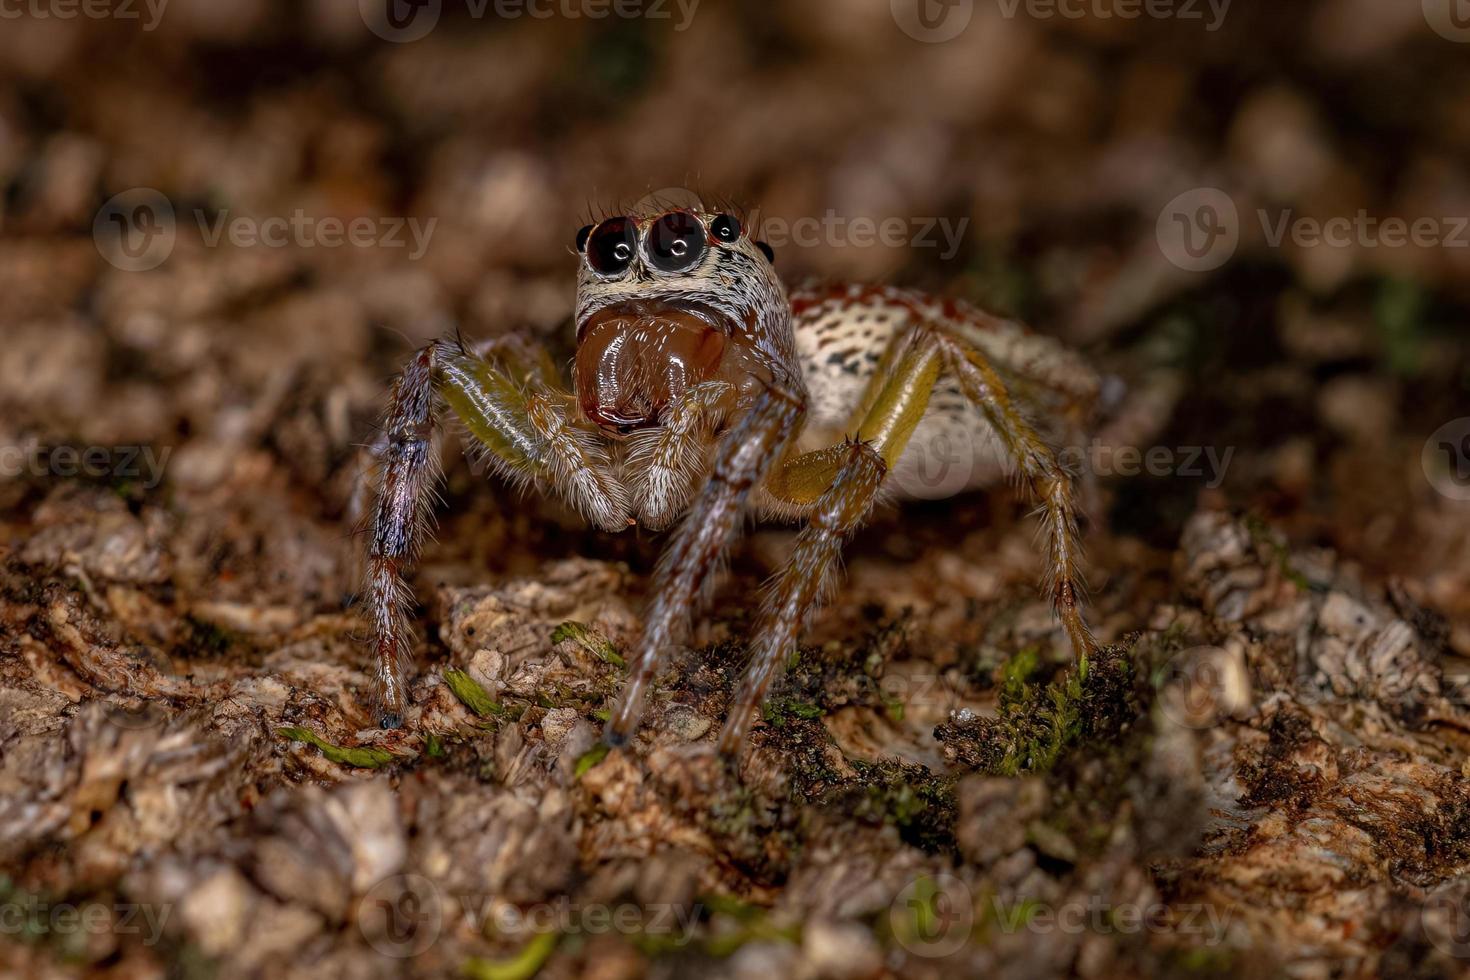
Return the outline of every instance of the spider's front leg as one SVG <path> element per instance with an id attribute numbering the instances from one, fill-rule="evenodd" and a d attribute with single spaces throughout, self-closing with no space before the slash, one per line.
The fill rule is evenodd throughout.
<path id="1" fill-rule="evenodd" d="M 927 407 L 942 362 L 937 347 L 918 334 L 906 334 L 892 344 L 861 405 L 856 438 L 836 446 L 807 453 L 783 464 L 765 484 L 768 492 L 786 505 L 809 509 L 807 522 L 785 567 L 766 589 L 755 627 L 750 665 L 741 683 L 720 738 L 721 753 L 738 755 L 753 716 L 790 652 L 796 647 L 802 630 L 835 581 L 844 544 L 868 517 L 887 473 L 896 464 Z"/>
<path id="2" fill-rule="evenodd" d="M 1071 478 L 1050 448 L 1019 411 L 998 374 L 977 349 L 935 324 L 921 323 L 895 337 L 858 408 L 857 438 L 842 445 L 803 454 L 774 471 L 765 488 L 787 506 L 810 507 L 807 527 L 800 533 L 791 559 L 767 590 L 757 622 L 751 661 L 721 735 L 720 750 L 727 755 L 738 754 L 754 714 L 835 575 L 844 542 L 867 517 L 887 472 L 897 463 L 926 409 L 942 368 L 952 372 L 971 401 L 980 406 L 1042 505 L 1048 542 L 1048 582 L 1053 600 L 1081 664 L 1097 647 L 1079 609 L 1079 545 Z"/>
<path id="3" fill-rule="evenodd" d="M 623 745 L 637 728 L 649 686 L 670 653 L 685 636 L 695 608 L 743 518 L 747 496 L 792 439 L 804 410 L 802 399 L 779 382 L 767 385 L 741 420 L 720 439 L 710 479 L 663 552 L 654 577 L 653 590 L 642 633 L 634 654 L 632 673 L 614 707 L 604 737 L 609 746 Z"/>
<path id="4" fill-rule="evenodd" d="M 553 387 L 552 373 L 545 358 L 507 347 L 490 349 L 490 359 L 444 341 L 420 349 L 396 381 L 379 448 L 379 490 L 371 518 L 366 590 L 372 625 L 375 659 L 374 698 L 382 727 L 399 727 L 407 703 L 406 672 L 410 643 L 407 609 L 411 598 L 405 575 L 415 560 L 430 519 L 434 485 L 439 470 L 434 434 L 441 401 L 448 406 L 495 468 L 512 480 L 548 483 L 600 528 L 619 531 L 628 525 L 630 508 L 625 488 L 610 474 L 608 458 L 595 434 L 575 424 L 570 396 Z"/>

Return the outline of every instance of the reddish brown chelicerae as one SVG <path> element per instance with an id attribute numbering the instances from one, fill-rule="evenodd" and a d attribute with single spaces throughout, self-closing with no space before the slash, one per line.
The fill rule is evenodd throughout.
<path id="1" fill-rule="evenodd" d="M 371 527 L 367 592 L 377 662 L 376 695 L 382 725 L 399 726 L 407 706 L 405 679 L 409 646 L 407 573 L 428 518 L 437 461 L 433 431 L 444 406 L 462 423 L 474 448 L 504 476 L 557 492 L 600 528 L 615 532 L 636 523 L 658 530 L 680 521 L 658 566 L 631 674 L 606 726 L 606 741 L 619 745 L 635 732 L 654 676 L 685 637 L 706 587 L 747 513 L 805 521 L 790 560 L 768 585 L 751 642 L 751 662 L 719 741 L 722 752 L 737 753 L 758 706 L 836 574 L 843 545 L 883 493 L 913 497 L 925 447 L 943 439 L 978 450 L 959 490 L 1017 473 L 1041 504 L 1050 595 L 1079 658 L 1095 647 L 1079 607 L 1079 545 L 1072 481 L 1031 419 L 1080 421 L 1096 399 L 1099 380 L 1083 361 L 1055 341 L 959 302 L 890 287 L 822 286 L 785 291 L 765 247 L 733 215 L 681 209 L 603 220 L 580 234 L 574 393 L 566 391 L 549 357 L 516 337 L 473 346 L 443 340 L 418 351 L 398 380 L 378 448 L 380 484 Z"/>

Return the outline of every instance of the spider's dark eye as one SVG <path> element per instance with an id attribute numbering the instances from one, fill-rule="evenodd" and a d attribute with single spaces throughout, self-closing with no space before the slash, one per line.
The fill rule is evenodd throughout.
<path id="1" fill-rule="evenodd" d="M 772 247 L 767 243 L 763 241 L 757 241 L 755 244 L 765 256 L 769 262 L 774 262 L 774 253 Z"/>
<path id="2" fill-rule="evenodd" d="M 586 243 L 590 234 L 594 227 L 593 225 L 588 225 L 581 228 L 578 232 L 576 238 L 576 247 L 579 252 L 585 251 Z"/>
<path id="3" fill-rule="evenodd" d="M 625 271 L 631 263 L 636 251 L 636 233 L 632 222 L 624 217 L 614 217 L 601 222 L 588 236 L 586 243 L 586 253 L 590 267 L 600 274 L 611 275 Z"/>
<path id="4" fill-rule="evenodd" d="M 695 265 L 703 254 L 706 236 L 703 226 L 695 216 L 687 212 L 672 212 L 663 216 L 653 223 L 649 230 L 647 248 L 650 262 L 656 269 L 669 272 L 684 271 Z"/>
<path id="5" fill-rule="evenodd" d="M 711 233 L 716 240 L 728 243 L 733 243 L 739 238 L 741 231 L 741 226 L 738 219 L 728 214 L 720 214 L 713 221 L 710 228 Z"/>

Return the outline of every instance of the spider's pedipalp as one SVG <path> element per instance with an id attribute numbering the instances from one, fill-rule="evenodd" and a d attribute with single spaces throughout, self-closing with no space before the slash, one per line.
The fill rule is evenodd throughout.
<path id="1" fill-rule="evenodd" d="M 657 428 L 635 433 L 628 441 L 626 468 L 630 476 L 629 495 L 636 502 L 639 524 L 654 530 L 664 529 L 686 510 L 696 481 L 706 470 L 708 439 L 720 420 L 721 403 L 729 398 L 732 386 L 723 381 L 707 381 L 692 387 L 664 413 Z"/>

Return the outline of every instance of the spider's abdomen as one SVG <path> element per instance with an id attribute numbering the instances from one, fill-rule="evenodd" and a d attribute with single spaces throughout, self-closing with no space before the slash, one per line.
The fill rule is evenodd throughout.
<path id="1" fill-rule="evenodd" d="M 1098 378 L 1085 362 L 1055 339 L 1037 334 L 1014 322 L 994 317 L 962 302 L 891 287 L 823 284 L 799 287 L 790 294 L 797 353 L 809 395 L 807 422 L 799 448 L 807 451 L 854 433 L 858 420 L 853 416 L 891 341 L 903 329 L 926 321 L 978 347 L 1002 374 L 1019 404 L 1030 407 L 1031 422 L 1041 425 L 1053 417 L 1080 423 L 1097 394 Z M 903 498 L 936 498 L 994 483 L 1008 471 L 1007 455 L 980 408 L 969 401 L 953 379 L 945 375 L 935 389 L 929 407 L 887 483 Z"/>

